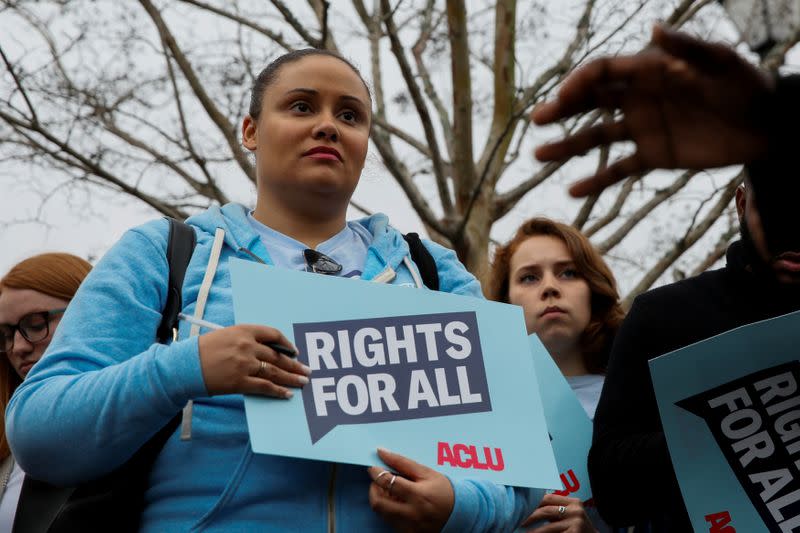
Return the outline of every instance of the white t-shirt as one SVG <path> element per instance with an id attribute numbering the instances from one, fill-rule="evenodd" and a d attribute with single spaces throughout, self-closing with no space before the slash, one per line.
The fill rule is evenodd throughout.
<path id="1" fill-rule="evenodd" d="M 5 490 L 0 501 L 0 532 L 10 532 L 12 529 L 24 477 L 24 473 L 17 463 L 15 462 Z"/>

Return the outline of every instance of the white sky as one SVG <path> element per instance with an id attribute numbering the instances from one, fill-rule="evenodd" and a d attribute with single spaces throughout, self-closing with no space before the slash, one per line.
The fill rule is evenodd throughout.
<path id="1" fill-rule="evenodd" d="M 47 176 L 18 165 L 0 162 L 0 223 L 0 273 L 4 273 L 16 262 L 33 254 L 48 251 L 67 251 L 94 260 L 119 238 L 126 229 L 154 218 L 157 214 L 140 202 L 128 197 L 118 196 L 92 189 L 90 194 L 54 190 L 53 183 Z M 594 164 L 594 155 L 582 162 L 568 167 L 541 189 L 525 198 L 516 210 L 495 225 L 492 236 L 500 241 L 508 238 L 518 224 L 533 214 L 542 214 L 566 220 L 573 218 L 581 203 L 568 198 L 563 185 L 585 172 Z M 365 172 L 353 199 L 373 210 L 387 213 L 395 226 L 405 231 L 423 231 L 419 221 L 402 192 L 382 166 L 377 151 L 371 148 Z M 537 165 L 528 154 L 535 141 L 553 136 L 555 129 L 532 131 L 520 160 L 526 160 L 499 187 L 506 188 L 529 173 Z M 366 76 L 369 64 L 363 41 L 337 36 L 343 51 L 361 65 Z M 24 46 L 26 37 L 15 33 L 11 18 L 0 12 L 0 45 L 12 49 L 15 42 Z M 635 244 L 658 238 L 649 233 L 652 229 L 641 228 L 642 235 L 631 238 L 634 244 L 620 250 L 637 260 L 636 255 L 649 253 L 645 249 L 638 251 Z M 527 68 L 528 54 L 535 54 L 549 63 L 555 50 L 518 50 L 518 61 L 523 69 Z M 566 18 L 582 3 L 569 1 L 563 2 L 554 0 L 550 7 Z M 387 57 L 384 69 L 387 87 L 397 87 L 400 82 L 393 62 Z M 243 184 L 233 191 L 227 190 L 232 197 L 251 203 L 254 196 L 253 188 Z M 414 132 L 414 116 L 397 116 L 396 123 Z M 680 213 L 667 208 L 662 217 L 664 227 L 669 227 L 672 219 L 680 218 Z M 449 74 L 446 68 L 434 73 L 439 85 L 449 85 Z M 623 289 L 632 287 L 636 279 L 619 279 Z M 476 126 L 476 142 L 481 149 L 480 122 Z M 558 17 L 554 17 L 553 31 L 559 33 Z M 340 8 L 349 2 L 336 1 L 333 8 Z M 476 74 L 475 86 L 486 82 Z M 50 195 L 40 213 L 43 195 Z M 45 222 L 25 222 L 37 217 Z M 351 217 L 361 216 L 357 211 L 351 210 Z M 482 105 L 482 101 L 475 101 L 476 110 Z M 4 39 L 3 35 L 13 36 L 14 40 Z M 653 183 L 664 181 L 656 177 Z M 10 82 L 5 76 L 1 83 Z M 342 22 L 344 15 L 337 15 Z"/>

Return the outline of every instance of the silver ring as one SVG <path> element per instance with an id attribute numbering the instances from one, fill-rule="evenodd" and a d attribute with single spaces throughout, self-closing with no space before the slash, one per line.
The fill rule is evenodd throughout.
<path id="1" fill-rule="evenodd" d="M 266 375 L 267 364 L 266 361 L 262 360 L 260 362 L 260 366 L 256 375 L 257 376 L 261 376 Z"/>
<path id="2" fill-rule="evenodd" d="M 382 476 L 386 474 L 390 474 L 390 472 L 386 470 L 384 470 L 377 475 L 374 481 L 377 483 L 377 482 Z"/>
<path id="3" fill-rule="evenodd" d="M 392 475 L 392 477 L 388 485 L 388 489 L 387 490 L 390 496 L 392 493 L 393 486 L 397 478 L 397 475 Z"/>
<path id="4" fill-rule="evenodd" d="M 558 507 L 558 512 L 559 518 L 563 518 L 564 515 L 566 511 L 566 506 L 562 505 Z"/>

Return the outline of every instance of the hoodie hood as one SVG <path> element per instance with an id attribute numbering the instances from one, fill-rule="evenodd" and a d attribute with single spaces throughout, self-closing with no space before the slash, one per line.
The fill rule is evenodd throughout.
<path id="1" fill-rule="evenodd" d="M 268 251 L 261 241 L 259 235 L 249 222 L 247 216 L 250 210 L 246 206 L 235 203 L 230 203 L 221 207 L 213 206 L 203 212 L 188 219 L 186 222 L 213 236 L 218 227 L 225 231 L 224 243 L 234 251 L 247 250 L 269 264 L 273 264 Z M 404 257 L 409 256 L 409 248 L 401 233 L 389 225 L 389 218 L 384 214 L 379 213 L 347 223 L 362 225 L 372 236 L 372 241 L 367 252 L 367 259 L 362 279 L 372 279 L 388 267 L 397 270 Z"/>

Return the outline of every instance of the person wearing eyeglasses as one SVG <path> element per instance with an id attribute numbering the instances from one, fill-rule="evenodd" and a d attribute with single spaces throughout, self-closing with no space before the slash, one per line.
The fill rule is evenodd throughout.
<path id="1" fill-rule="evenodd" d="M 243 146 L 255 156 L 257 194 L 254 209 L 237 204 L 213 207 L 188 219 L 198 239 L 183 285 L 183 313 L 177 339 L 169 345 L 153 343 L 167 293 L 167 221 L 159 220 L 131 230 L 98 263 L 60 326 L 66 331 L 15 396 L 9 408 L 10 438 L 20 462 L 37 478 L 58 485 L 81 484 L 117 468 L 183 408 L 182 424 L 166 441 L 150 471 L 138 531 L 384 531 L 501 531 L 513 529 L 538 502 L 544 492 L 479 481 L 456 481 L 392 452 L 377 452 L 394 473 L 357 466 L 252 453 L 245 416 L 243 394 L 259 395 L 283 402 L 309 382 L 310 369 L 267 345 L 274 342 L 293 348 L 281 332 L 267 326 L 234 325 L 229 260 L 236 258 L 325 275 L 424 289 L 421 273 L 402 234 L 381 214 L 349 222 L 345 215 L 365 163 L 372 120 L 370 91 L 356 68 L 337 54 L 322 50 L 300 50 L 278 57 L 257 76 L 241 131 Z M 479 281 L 462 266 L 453 251 L 423 240 L 437 268 L 440 291 L 482 298 Z M 189 321 L 224 326 L 194 336 Z M 282 306 L 277 299 L 263 305 Z"/>
<path id="2" fill-rule="evenodd" d="M 26 259 L 14 266 L 0 281 L 0 412 L 3 416 L 12 394 L 42 356 L 49 344 L 62 316 L 81 283 L 91 269 L 91 265 L 81 258 L 65 253 L 46 253 Z M 0 428 L 0 511 L 0 531 L 11 531 L 24 474 L 11 453 L 3 424 Z"/>

